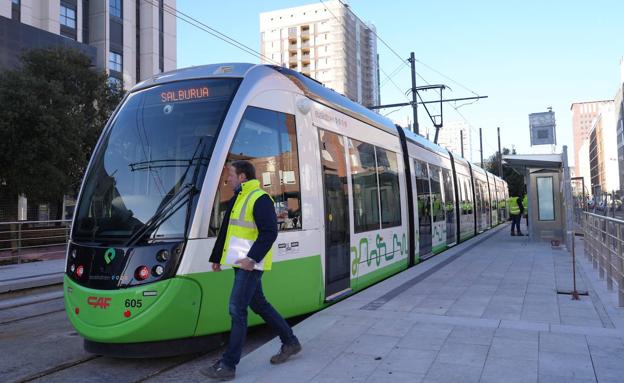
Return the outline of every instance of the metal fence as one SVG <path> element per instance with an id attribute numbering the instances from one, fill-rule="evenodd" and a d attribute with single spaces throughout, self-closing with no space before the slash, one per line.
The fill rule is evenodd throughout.
<path id="1" fill-rule="evenodd" d="M 15 262 L 20 263 L 25 260 L 42 259 L 47 259 L 61 256 L 65 253 L 69 235 L 71 220 L 51 220 L 47 221 L 30 221 L 0 222 L 0 263 L 11 263 Z"/>
<path id="2" fill-rule="evenodd" d="M 608 290 L 613 290 L 614 284 L 618 287 L 618 305 L 624 308 L 624 221 L 587 212 L 584 212 L 583 219 L 583 228 L 585 247 L 585 254 L 588 260 L 592 262 L 594 269 L 598 269 L 601 280 L 606 278 Z"/>

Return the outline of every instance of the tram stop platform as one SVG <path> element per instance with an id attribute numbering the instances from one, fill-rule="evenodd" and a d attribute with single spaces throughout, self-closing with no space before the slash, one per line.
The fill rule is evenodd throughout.
<path id="1" fill-rule="evenodd" d="M 65 258 L 61 259 L 47 260 L 37 262 L 33 262 L 17 264 L 4 265 L 0 266 L 0 294 L 3 293 L 39 287 L 43 287 L 56 284 L 61 284 L 63 280 L 63 276 L 65 269 Z"/>
<path id="2" fill-rule="evenodd" d="M 572 290 L 572 256 L 564 249 L 553 249 L 549 242 L 530 242 L 527 237 L 510 237 L 508 223 L 485 233 L 309 317 L 293 328 L 302 343 L 303 351 L 282 365 L 271 365 L 268 358 L 279 349 L 280 341 L 276 338 L 245 356 L 237 367 L 237 382 L 547 382 L 551 383 L 624 382 L 624 308 L 618 308 L 616 293 L 608 291 L 583 254 L 583 238 L 576 237 L 577 261 L 577 291 L 589 293 L 573 301 L 571 295 L 558 293 Z M 193 381 L 206 381 L 195 371 L 183 378 Z"/>

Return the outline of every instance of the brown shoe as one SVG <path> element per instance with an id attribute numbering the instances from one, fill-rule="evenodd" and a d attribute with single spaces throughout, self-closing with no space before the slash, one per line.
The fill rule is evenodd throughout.
<path id="1" fill-rule="evenodd" d="M 230 368 L 223 364 L 222 362 L 218 361 L 213 365 L 209 367 L 200 369 L 200 373 L 208 377 L 216 380 L 225 381 L 233 380 L 235 377 L 235 369 Z"/>
<path id="2" fill-rule="evenodd" d="M 299 353 L 302 349 L 301 343 L 296 343 L 289 345 L 282 345 L 279 352 L 275 355 L 271 357 L 270 362 L 272 364 L 280 364 L 285 362 L 289 358 L 293 355 Z"/>

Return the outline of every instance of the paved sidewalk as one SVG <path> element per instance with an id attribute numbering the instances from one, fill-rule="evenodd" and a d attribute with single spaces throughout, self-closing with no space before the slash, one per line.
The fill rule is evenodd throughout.
<path id="1" fill-rule="evenodd" d="M 577 302 L 557 291 L 570 290 L 572 282 L 571 258 L 565 249 L 552 249 L 548 243 L 530 243 L 526 237 L 509 237 L 509 226 L 493 230 L 313 315 L 294 328 L 303 345 L 303 351 L 285 364 L 273 367 L 267 360 L 279 347 L 279 340 L 275 339 L 243 358 L 237 369 L 237 382 L 465 382 L 561 382 L 572 383 L 624 381 L 624 310 L 615 306 L 614 293 L 606 291 L 606 282 L 598 280 L 582 253 L 582 239 L 577 239 L 578 289 L 590 291 Z"/>
<path id="2" fill-rule="evenodd" d="M 50 260 L 0 266 L 0 293 L 25 289 L 29 288 L 45 286 L 62 283 L 62 281 L 65 265 L 65 259 L 58 259 L 56 260 Z"/>

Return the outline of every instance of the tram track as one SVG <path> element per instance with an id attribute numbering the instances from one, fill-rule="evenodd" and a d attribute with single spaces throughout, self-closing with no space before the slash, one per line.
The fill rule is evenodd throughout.
<path id="1" fill-rule="evenodd" d="M 32 315 L 22 317 L 3 321 L 0 321 L 0 326 L 8 325 L 11 324 L 22 321 L 40 317 L 65 311 L 64 307 L 63 309 L 54 310 Z"/>
<path id="2" fill-rule="evenodd" d="M 0 296 L 0 326 L 4 326 L 27 320 L 57 313 L 64 310 L 63 293 L 62 285 L 54 285 L 23 290 L 2 294 Z"/>
<path id="3" fill-rule="evenodd" d="M 0 312 L 21 307 L 33 305 L 52 301 L 56 300 L 63 299 L 63 293 L 61 292 L 50 297 L 22 302 L 10 304 L 0 304 Z"/>
<path id="4" fill-rule="evenodd" d="M 60 364 L 54 367 L 49 368 L 45 370 L 41 371 L 15 381 L 15 382 L 24 383 L 31 382 L 38 379 L 57 373 L 61 371 L 66 370 L 85 363 L 103 357 L 99 355 L 90 355 L 83 358 L 76 360 Z"/>
<path id="5" fill-rule="evenodd" d="M 199 359 L 215 351 L 216 350 L 211 350 L 213 351 L 208 351 L 191 355 L 183 360 L 179 362 L 163 368 L 155 371 L 142 378 L 133 381 L 133 383 L 141 383 L 157 377 L 163 374 L 173 370 L 187 363 L 189 363 Z"/>

